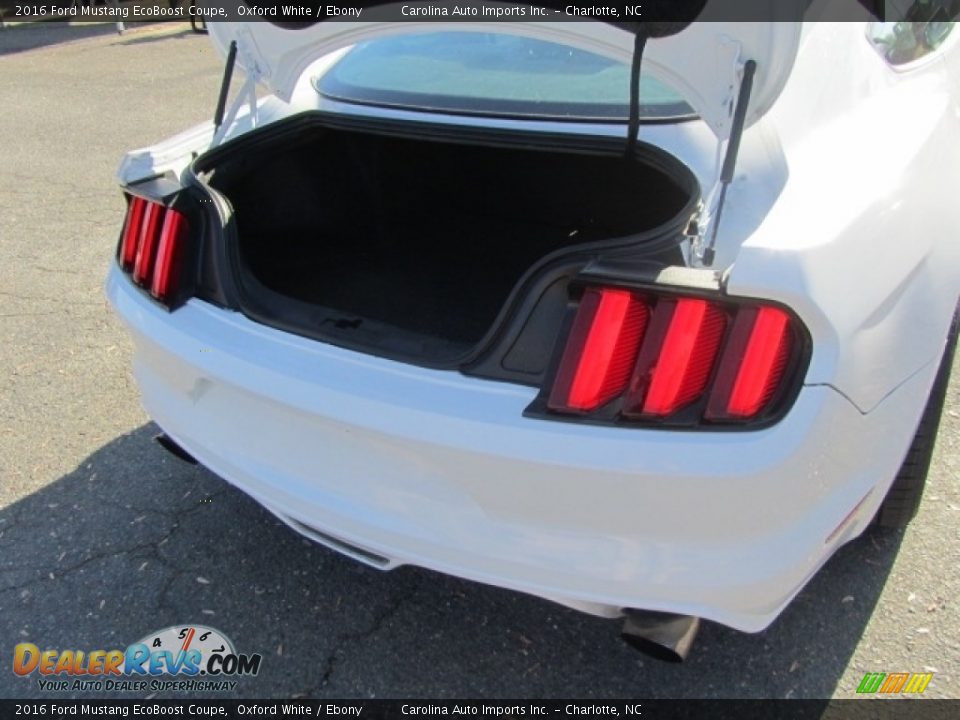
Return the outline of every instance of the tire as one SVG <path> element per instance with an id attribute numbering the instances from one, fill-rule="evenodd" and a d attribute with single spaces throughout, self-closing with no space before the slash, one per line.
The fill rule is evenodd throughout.
<path id="1" fill-rule="evenodd" d="M 888 493 L 881 504 L 872 522 L 873 527 L 884 529 L 901 529 L 906 527 L 918 511 L 928 472 L 949 382 L 960 326 L 960 306 L 957 308 L 948 335 L 945 350 L 917 431 L 903 463 Z"/>

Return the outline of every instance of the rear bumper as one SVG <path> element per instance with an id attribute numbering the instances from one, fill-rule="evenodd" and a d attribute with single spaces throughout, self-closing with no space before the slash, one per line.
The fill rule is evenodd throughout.
<path id="1" fill-rule="evenodd" d="M 171 315 L 148 300 L 114 268 L 106 285 L 110 301 L 132 331 L 136 346 L 135 373 L 147 411 L 166 432 L 205 465 L 313 538 L 381 568 L 411 564 L 548 598 L 591 612 L 613 616 L 625 606 L 695 615 L 747 631 L 763 630 L 837 547 L 864 528 L 894 474 L 910 438 L 897 405 L 902 389 L 867 416 L 829 387 L 805 387 L 787 418 L 771 428 L 752 432 L 675 432 L 596 427 L 523 418 L 535 390 L 404 365 L 317 343 L 253 323 L 241 315 L 194 300 Z M 840 532 L 833 531 L 859 505 Z"/>

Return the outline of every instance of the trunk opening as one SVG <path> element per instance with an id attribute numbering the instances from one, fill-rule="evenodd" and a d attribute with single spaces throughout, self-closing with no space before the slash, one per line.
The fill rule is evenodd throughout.
<path id="1" fill-rule="evenodd" d="M 442 140 L 373 132 L 302 117 L 270 126 L 219 148 L 197 161 L 195 170 L 210 173 L 206 183 L 228 200 L 233 210 L 235 268 L 241 290 L 241 309 L 259 321 L 332 343 L 431 366 L 458 364 L 487 345 L 496 327 L 511 319 L 510 304 L 519 304 L 521 282 L 535 276 L 537 268 L 578 259 L 581 265 L 608 249 L 629 247 L 645 257 L 682 263 L 677 244 L 700 194 L 695 178 L 685 166 L 656 148 L 640 144 L 634 158 L 624 159 L 622 138 L 572 139 L 573 150 L 536 138 L 475 142 L 469 130 L 456 130 Z"/>

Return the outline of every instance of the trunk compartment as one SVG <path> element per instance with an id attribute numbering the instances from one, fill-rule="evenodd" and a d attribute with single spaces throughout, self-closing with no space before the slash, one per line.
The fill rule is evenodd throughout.
<path id="1" fill-rule="evenodd" d="M 677 160 L 652 146 L 638 145 L 634 158 L 625 159 L 623 139 L 491 132 L 426 124 L 416 132 L 375 124 L 364 126 L 312 112 L 255 131 L 216 149 L 196 161 L 194 171 L 233 209 L 224 234 L 240 294 L 240 309 L 258 321 L 335 344 L 430 366 L 459 366 L 486 351 L 509 323 L 523 324 L 527 317 L 518 317 L 524 299 L 544 276 L 563 266 L 561 277 L 612 251 L 671 264 L 683 263 L 678 243 L 699 199 L 699 187 L 691 172 Z"/>

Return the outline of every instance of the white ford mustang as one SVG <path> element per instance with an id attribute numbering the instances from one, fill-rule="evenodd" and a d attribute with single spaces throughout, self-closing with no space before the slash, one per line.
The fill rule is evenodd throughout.
<path id="1" fill-rule="evenodd" d="M 106 292 L 135 338 L 135 377 L 167 448 L 207 466 L 309 538 L 380 569 L 412 564 L 540 596 L 597 615 L 626 618 L 626 636 L 667 658 L 685 656 L 701 617 L 750 632 L 764 629 L 833 553 L 872 524 L 902 528 L 917 511 L 956 343 L 960 266 L 960 33 L 948 22 L 727 23 L 627 27 L 599 22 L 433 22 L 211 23 L 211 38 L 229 59 L 216 120 L 127 155 L 118 172 L 129 207 Z M 230 105 L 225 90 L 235 63 L 247 78 Z"/>

